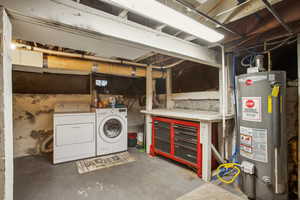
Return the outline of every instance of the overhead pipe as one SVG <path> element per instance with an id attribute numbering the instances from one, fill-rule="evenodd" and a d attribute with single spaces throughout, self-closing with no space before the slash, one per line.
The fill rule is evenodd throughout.
<path id="1" fill-rule="evenodd" d="M 250 2 L 252 0 L 247 0 L 242 3 L 239 3 L 239 4 L 227 10 L 221 12 L 214 16 L 218 17 L 229 12 L 232 12 L 238 8 Z"/>
<path id="2" fill-rule="evenodd" d="M 188 9 L 203 17 L 217 25 L 218 25 L 224 29 L 225 30 L 236 35 L 237 35 L 241 37 L 244 37 L 241 34 L 229 28 L 225 25 L 221 23 L 213 18 L 202 12 L 196 9 L 195 8 L 193 5 L 187 2 L 180 0 L 175 0 L 175 2 L 176 2 Z"/>
<path id="3" fill-rule="evenodd" d="M 262 1 L 268 10 L 274 17 L 285 29 L 289 34 L 293 34 L 293 31 L 291 29 L 284 21 L 273 7 L 268 1 L 269 0 L 262 0 Z"/>

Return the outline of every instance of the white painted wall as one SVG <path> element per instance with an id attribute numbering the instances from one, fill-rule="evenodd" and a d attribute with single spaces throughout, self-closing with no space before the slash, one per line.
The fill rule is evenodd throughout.
<path id="1" fill-rule="evenodd" d="M 11 52 L 10 46 L 11 42 L 11 33 L 12 27 L 4 8 L 0 8 L 0 30 L 1 34 L 0 61 L 0 119 L 0 170 L 0 200 L 13 200 L 13 144 L 12 111 L 12 75 Z"/>

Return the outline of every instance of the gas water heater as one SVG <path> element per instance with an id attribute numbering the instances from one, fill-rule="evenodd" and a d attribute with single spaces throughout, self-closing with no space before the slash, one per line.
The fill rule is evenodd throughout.
<path id="1" fill-rule="evenodd" d="M 238 148 L 238 159 L 240 163 L 241 171 L 239 182 L 241 190 L 247 195 L 249 199 L 268 200 L 287 200 L 287 148 L 285 100 L 286 96 L 286 75 L 284 71 L 279 71 L 261 72 L 261 66 L 257 66 L 256 69 L 248 69 L 248 73 L 236 77 L 237 85 L 237 99 L 238 103 L 237 114 L 237 129 L 238 131 L 236 144 Z"/>

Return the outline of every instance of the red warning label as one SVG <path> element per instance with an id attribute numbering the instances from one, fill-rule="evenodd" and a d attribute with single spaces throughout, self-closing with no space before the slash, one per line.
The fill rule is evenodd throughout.
<path id="1" fill-rule="evenodd" d="M 248 78 L 245 82 L 246 85 L 248 86 L 253 84 L 253 80 L 249 79 Z"/>
<path id="2" fill-rule="evenodd" d="M 242 97 L 242 120 L 249 121 L 261 122 L 262 113 L 261 112 L 261 97 Z"/>
<path id="3" fill-rule="evenodd" d="M 246 106 L 249 108 L 253 108 L 255 106 L 255 102 L 253 100 L 249 100 L 246 102 Z"/>

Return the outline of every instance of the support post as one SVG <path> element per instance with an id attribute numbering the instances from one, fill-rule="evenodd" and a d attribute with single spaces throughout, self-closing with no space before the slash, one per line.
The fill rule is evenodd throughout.
<path id="1" fill-rule="evenodd" d="M 226 122 L 225 115 L 228 114 L 228 68 L 226 67 L 225 58 L 225 51 L 224 46 L 220 45 L 217 45 L 221 48 L 222 54 L 222 67 L 219 71 L 219 91 L 220 95 L 219 99 L 220 105 L 219 111 L 222 116 L 222 148 L 221 153 L 223 158 L 227 158 L 228 157 L 228 153 L 227 151 L 228 145 L 226 135 Z"/>
<path id="2" fill-rule="evenodd" d="M 151 111 L 152 110 L 153 98 L 153 92 L 152 73 L 152 68 L 150 65 L 148 68 L 147 66 L 146 77 L 146 109 L 147 111 Z M 152 143 L 152 120 L 151 115 L 147 114 L 146 115 L 146 120 L 145 124 L 146 128 L 146 151 L 149 155 L 150 151 L 150 147 Z"/>
<path id="3" fill-rule="evenodd" d="M 300 110 L 299 106 L 300 98 L 300 34 L 298 34 L 297 39 L 297 50 L 298 66 L 298 184 L 299 182 L 300 180 L 300 175 L 299 177 L 300 171 L 300 140 Z M 300 193 L 299 195 L 300 189 L 300 185 L 299 183 L 298 185 L 298 199 L 300 199 Z"/>
<path id="4" fill-rule="evenodd" d="M 12 80 L 11 47 L 12 26 L 4 8 L 0 6 L 0 111 L 1 109 L 0 116 L 0 200 L 13 200 L 13 145 L 12 106 Z"/>
<path id="5" fill-rule="evenodd" d="M 200 125 L 200 141 L 202 145 L 203 149 L 202 160 L 203 160 L 202 165 L 202 179 L 205 181 L 209 182 L 211 179 L 211 169 L 212 155 L 212 151 L 211 144 L 212 146 L 211 140 L 212 142 L 212 123 L 210 122 L 201 122 Z"/>
<path id="6" fill-rule="evenodd" d="M 172 95 L 172 69 L 170 68 L 168 68 L 166 72 L 166 105 L 167 109 L 171 109 L 173 108 Z"/>

